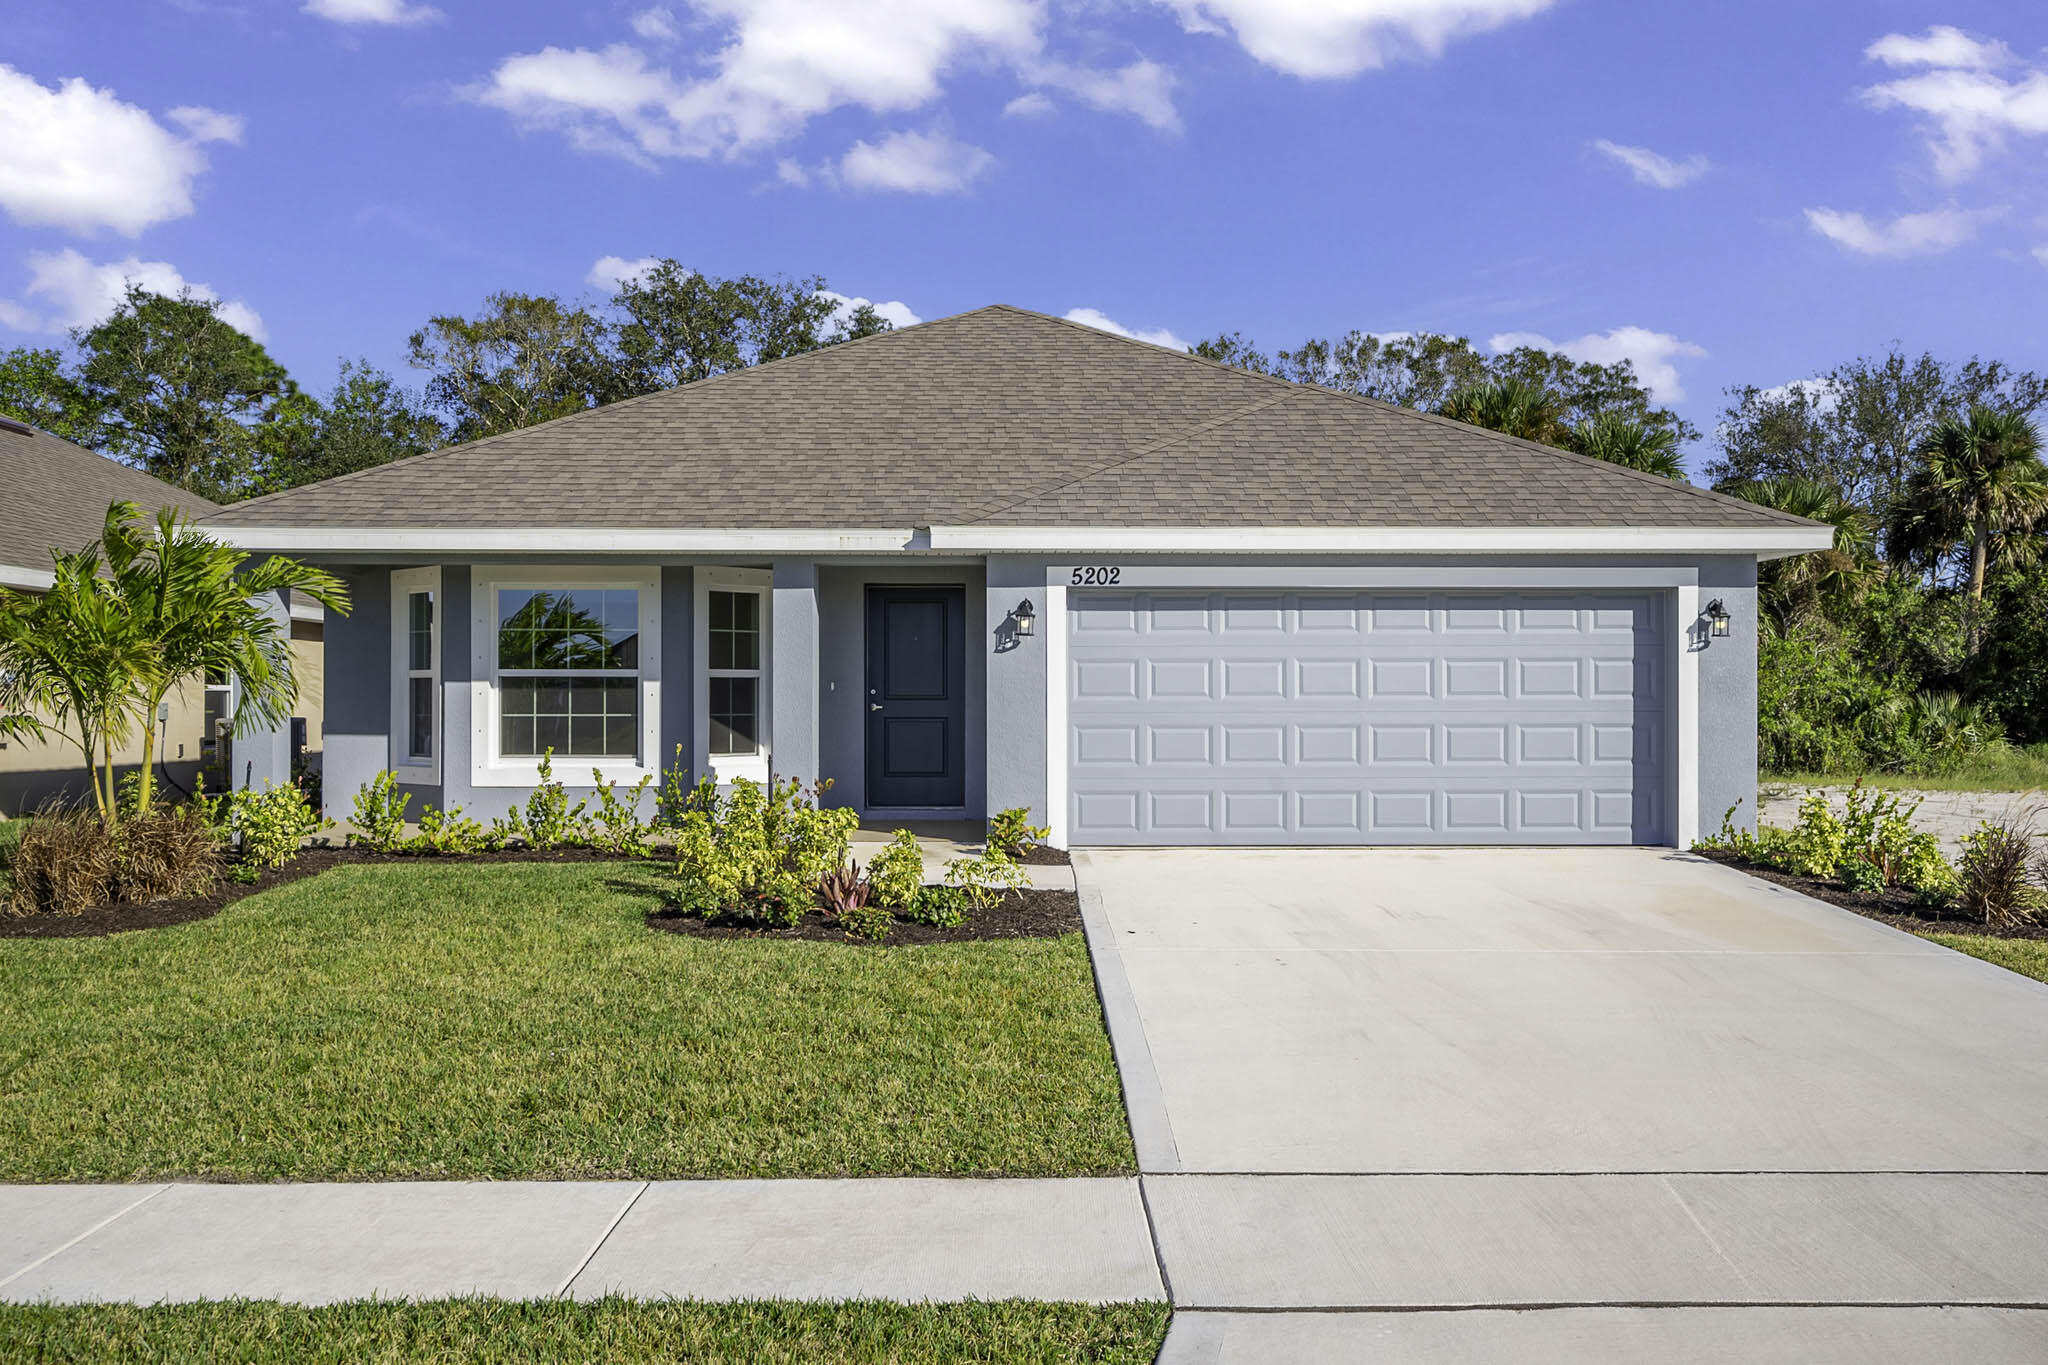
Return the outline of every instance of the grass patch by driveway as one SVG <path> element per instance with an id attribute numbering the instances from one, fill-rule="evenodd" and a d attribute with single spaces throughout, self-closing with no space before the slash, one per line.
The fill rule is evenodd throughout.
<path id="1" fill-rule="evenodd" d="M 1866 787 L 1895 790 L 1974 792 L 2023 792 L 2048 789 L 2048 742 L 2024 747 L 2012 747 L 1981 754 L 1953 771 L 1938 774 L 1916 773 L 1815 774 L 1811 773 L 1768 774 L 1761 779 L 1764 788 L 1802 789 L 1818 786 L 1848 787 L 1860 780 Z"/>
<path id="2" fill-rule="evenodd" d="M 0 1180 L 523 1178 L 652 1178 L 923 1174 L 1054 1175 L 1130 1171 L 1135 1159 L 1081 936 L 885 949 L 813 942 L 709 941 L 650 931 L 643 918 L 661 899 L 657 871 L 635 863 L 460 865 L 346 866 L 248 898 L 199 923 L 91 939 L 0 940 Z"/>
<path id="3" fill-rule="evenodd" d="M 632 1302 L 627 1300 L 515 1302 L 466 1299 L 418 1303 L 360 1302 L 313 1308 L 244 1301 L 168 1305 L 0 1306 L 0 1339 L 9 1342 L 7 1358 L 35 1360 L 279 1362 L 558 1361 L 738 1363 L 785 1365 L 824 1360 L 899 1365 L 945 1362 L 1088 1363 L 1092 1365 L 1141 1365 L 1155 1358 L 1169 1314 L 1165 1304 L 1084 1305 L 1013 1302 L 928 1305 Z"/>
<path id="4" fill-rule="evenodd" d="M 2041 940 L 1944 933 L 1929 933 L 1921 935 L 1931 941 L 1995 964 L 2048 984 L 2048 941 Z"/>

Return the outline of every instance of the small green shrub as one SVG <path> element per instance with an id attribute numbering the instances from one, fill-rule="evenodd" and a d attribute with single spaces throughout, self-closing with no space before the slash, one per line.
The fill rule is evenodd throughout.
<path id="1" fill-rule="evenodd" d="M 1840 865 L 1839 879 L 1844 887 L 1853 892 L 1876 893 L 1886 889 L 1887 884 L 1881 871 L 1867 860 L 1857 857 L 1850 857 Z"/>
<path id="2" fill-rule="evenodd" d="M 308 803 L 304 794 L 297 786 L 265 784 L 263 790 L 245 789 L 235 794 L 229 824 L 240 840 L 243 861 L 263 868 L 278 869 L 297 854 L 306 838 L 329 825 Z"/>
<path id="3" fill-rule="evenodd" d="M 859 822 L 855 811 L 821 808 L 816 804 L 825 784 L 807 794 L 798 782 L 759 784 L 743 779 L 733 782 L 730 794 L 702 809 L 687 812 L 677 832 L 679 904 L 686 909 L 743 923 L 785 926 L 796 923 L 816 901 L 821 880 L 846 862 L 849 835 Z"/>
<path id="4" fill-rule="evenodd" d="M 886 909 L 870 901 L 842 912 L 835 919 L 835 923 L 851 936 L 877 943 L 886 938 L 894 925 L 894 916 Z"/>
<path id="5" fill-rule="evenodd" d="M 908 912 L 924 887 L 924 862 L 918 841 L 914 833 L 906 829 L 894 831 L 891 843 L 871 860 L 867 874 L 877 903 L 896 912 Z"/>
<path id="6" fill-rule="evenodd" d="M 968 916 L 968 896 L 960 887 L 948 885 L 928 885 L 920 888 L 908 909 L 903 912 L 905 918 L 917 923 L 942 928 L 955 928 L 964 924 Z"/>
<path id="7" fill-rule="evenodd" d="M 412 854 L 447 856 L 475 854 L 491 846 L 493 835 L 477 820 L 463 817 L 461 806 L 442 811 L 429 804 L 422 809 L 418 823 L 418 833 L 398 844 L 396 851 Z"/>
<path id="8" fill-rule="evenodd" d="M 1028 808 L 1007 808 L 989 818 L 987 846 L 1014 860 L 1022 857 L 1034 848 L 1048 836 L 1049 828 L 1030 825 Z"/>
<path id="9" fill-rule="evenodd" d="M 516 806 L 502 822 L 494 823 L 494 831 L 509 840 L 516 839 L 537 850 L 554 850 L 568 845 L 589 842 L 589 831 L 585 816 L 587 801 L 579 800 L 573 806 L 568 802 L 566 786 L 553 777 L 551 746 L 541 756 L 538 767 L 538 780 L 523 808 Z"/>
<path id="10" fill-rule="evenodd" d="M 659 828 L 677 828 L 689 812 L 710 810 L 717 801 L 716 781 L 709 774 L 692 782 L 689 769 L 683 762 L 683 745 L 677 744 L 674 761 L 663 770 L 656 806 L 655 823 Z"/>
<path id="11" fill-rule="evenodd" d="M 1832 880 L 1837 877 L 1848 848 L 1848 832 L 1844 824 L 1833 812 L 1825 792 L 1813 791 L 1800 803 L 1797 822 L 1784 836 L 1774 855 L 1780 866 L 1797 874 Z"/>
<path id="12" fill-rule="evenodd" d="M 2048 894 L 2034 879 L 2032 835 L 2015 819 L 1981 822 L 1977 830 L 1963 839 L 1964 851 L 1958 865 L 1959 899 L 1962 909 L 1995 929 L 2013 929 L 2036 922 L 2048 908 Z"/>
<path id="13" fill-rule="evenodd" d="M 377 774 L 357 792 L 353 800 L 351 822 L 358 832 L 350 837 L 350 842 L 376 852 L 395 851 L 401 842 L 410 795 L 398 791 L 395 773 L 385 771 Z"/>
<path id="14" fill-rule="evenodd" d="M 601 850 L 633 857 L 647 857 L 653 852 L 653 826 L 641 820 L 639 814 L 640 803 L 654 780 L 652 775 L 643 776 L 622 798 L 617 794 L 615 782 L 604 779 L 600 771 L 592 769 L 598 807 L 589 827 L 592 844 Z"/>
<path id="15" fill-rule="evenodd" d="M 1022 867 L 990 846 L 979 858 L 959 858 L 949 863 L 946 870 L 946 883 L 960 890 L 976 910 L 987 910 L 997 903 L 1009 892 L 1028 885 L 1028 875 Z"/>

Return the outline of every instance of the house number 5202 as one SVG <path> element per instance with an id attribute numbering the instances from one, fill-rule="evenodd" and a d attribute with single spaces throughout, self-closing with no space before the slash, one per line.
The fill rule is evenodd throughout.
<path id="1" fill-rule="evenodd" d="M 1101 586 L 1114 585 L 1120 582 L 1121 570 L 1119 566 L 1081 566 L 1072 569 L 1070 583 L 1076 586 Z"/>

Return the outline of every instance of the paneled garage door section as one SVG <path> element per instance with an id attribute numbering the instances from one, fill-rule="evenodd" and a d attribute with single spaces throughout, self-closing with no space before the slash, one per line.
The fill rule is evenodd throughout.
<path id="1" fill-rule="evenodd" d="M 1159 593 L 1072 593 L 1069 598 L 1069 774 L 1071 838 L 1077 844 L 1641 844 L 1669 840 L 1669 693 L 1664 598 L 1654 594 Z"/>

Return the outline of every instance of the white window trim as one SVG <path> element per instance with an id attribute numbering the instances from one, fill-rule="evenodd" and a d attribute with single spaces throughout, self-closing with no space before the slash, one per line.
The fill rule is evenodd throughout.
<path id="1" fill-rule="evenodd" d="M 1609 588 L 1667 595 L 1672 611 L 1669 656 L 1675 676 L 1671 709 L 1676 752 L 1671 781 L 1676 848 L 1688 850 L 1700 835 L 1699 786 L 1699 661 L 1694 632 L 1701 593 L 1698 567 L 1618 568 L 1523 566 L 1476 568 L 1453 566 L 1237 567 L 1130 566 L 1119 574 L 1116 588 L 1199 587 L 1215 590 L 1250 587 L 1471 589 L 1522 590 Z M 1047 733 L 1047 842 L 1056 849 L 1069 847 L 1068 592 L 1076 569 L 1104 563 L 1099 558 L 1082 565 L 1062 561 L 1046 567 L 1045 607 L 1039 627 L 1046 641 Z"/>
<path id="2" fill-rule="evenodd" d="M 659 780 L 660 755 L 661 609 L 659 568 L 639 565 L 612 567 L 530 565 L 478 565 L 473 569 L 471 647 L 471 785 L 478 787 L 531 787 L 539 783 L 539 759 L 500 754 L 496 597 L 498 589 L 602 588 L 631 589 L 638 592 L 640 738 L 638 759 L 569 757 L 557 754 L 552 762 L 554 779 L 570 787 L 589 787 L 593 771 L 604 780 L 630 784 L 650 775 Z"/>
<path id="3" fill-rule="evenodd" d="M 389 767 L 400 783 L 439 785 L 441 778 L 441 757 L 446 747 L 443 698 L 441 694 L 442 644 L 448 605 L 441 587 L 440 566 L 393 571 L 390 576 L 391 618 Z M 424 591 L 433 593 L 434 607 L 430 643 L 432 688 L 434 697 L 433 756 L 424 762 L 409 754 L 410 632 L 409 596 Z"/>
<path id="4" fill-rule="evenodd" d="M 721 785 L 742 777 L 765 784 L 771 771 L 773 728 L 771 700 L 773 582 L 770 570 L 701 565 L 693 572 L 694 608 L 693 674 L 695 681 L 693 708 L 695 772 L 711 775 Z M 709 751 L 709 593 L 713 591 L 754 591 L 760 599 L 761 654 L 757 698 L 761 734 L 757 752 L 750 755 L 712 755 Z"/>

